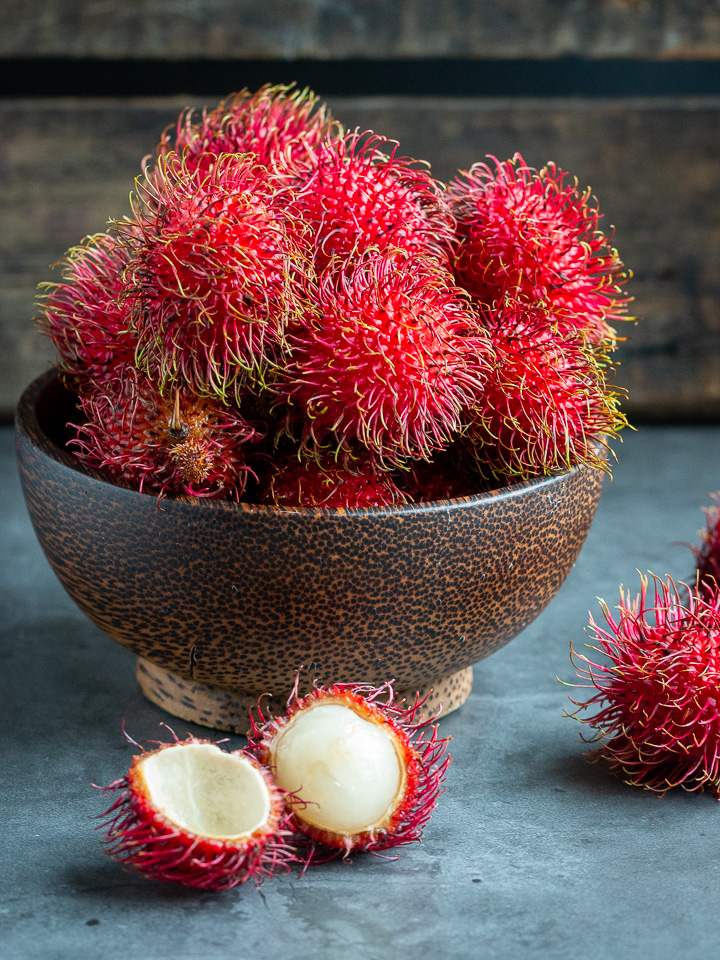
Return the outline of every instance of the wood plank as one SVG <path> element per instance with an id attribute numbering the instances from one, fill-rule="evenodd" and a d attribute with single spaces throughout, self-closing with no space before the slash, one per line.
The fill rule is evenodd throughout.
<path id="1" fill-rule="evenodd" d="M 333 113 L 350 127 L 370 128 L 400 140 L 402 152 L 432 161 L 435 175 L 445 180 L 490 152 L 504 159 L 520 149 L 529 163 L 539 166 L 551 159 L 578 177 L 581 186 L 592 184 L 624 260 L 636 274 L 630 286 L 640 323 L 629 328 L 619 381 L 630 389 L 632 415 L 642 418 L 662 416 L 720 416 L 720 164 L 720 99 L 641 101 L 389 99 L 332 100 Z M 152 150 L 161 129 L 176 118 L 183 100 L 93 101 L 25 101 L 0 101 L 0 122 L 3 135 L 0 173 L 0 408 L 7 416 L 23 387 L 48 363 L 49 349 L 30 324 L 35 284 L 52 276 L 48 266 L 85 235 L 104 229 L 106 219 L 127 213 L 127 197 L 142 156 Z"/>
<path id="2" fill-rule="evenodd" d="M 493 3 L 459 0 L 347 0 L 340 4 L 314 0 L 281 0 L 260 4 L 252 0 L 184 0 L 124 0 L 120 3 L 100 3 L 95 0 L 29 0 L 0 4 L 0 57 L 60 56 L 114 58 L 273 58 L 426 57 L 447 56 L 509 58 L 566 56 L 687 58 L 720 56 L 720 9 L 714 0 L 595 0 L 591 4 L 574 0 L 503 0 Z"/>

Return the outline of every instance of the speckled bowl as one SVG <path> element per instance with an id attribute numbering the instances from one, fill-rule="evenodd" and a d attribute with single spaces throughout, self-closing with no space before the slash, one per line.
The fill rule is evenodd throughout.
<path id="1" fill-rule="evenodd" d="M 145 694 L 174 714 L 223 729 L 245 730 L 246 704 L 265 692 L 284 699 L 301 666 L 324 680 L 379 683 L 392 678 L 400 691 L 435 689 L 431 705 L 442 699 L 445 711 L 456 708 L 469 694 L 472 664 L 509 642 L 544 609 L 565 579 L 585 540 L 601 492 L 602 472 L 586 468 L 466 498 L 431 503 L 359 509 L 275 507 L 217 501 L 162 500 L 110 482 L 82 466 L 63 446 L 73 401 L 52 372 L 37 379 L 24 393 L 17 412 L 17 452 L 26 501 L 40 545 L 67 592 L 97 626 L 140 657 L 138 677 Z"/>

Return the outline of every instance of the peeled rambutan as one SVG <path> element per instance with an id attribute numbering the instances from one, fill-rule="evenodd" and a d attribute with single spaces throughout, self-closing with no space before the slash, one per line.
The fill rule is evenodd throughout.
<path id="1" fill-rule="evenodd" d="M 707 788 L 720 797 L 720 590 L 715 583 L 704 595 L 696 588 L 688 588 L 683 597 L 669 576 L 666 583 L 653 575 L 654 603 L 647 596 L 648 581 L 643 576 L 640 593 L 633 601 L 622 589 L 618 618 L 601 602 L 607 628 L 597 625 L 591 616 L 590 627 L 598 646 L 587 645 L 606 659 L 598 664 L 570 648 L 575 671 L 596 691 L 586 702 L 574 701 L 579 710 L 570 715 L 598 731 L 594 739 L 601 742 L 598 755 L 629 784 L 662 793 L 678 785 L 691 792 Z M 580 719 L 578 711 L 598 707 L 594 716 Z"/>
<path id="2" fill-rule="evenodd" d="M 614 437 L 627 422 L 618 407 L 619 394 L 610 389 L 606 379 L 605 362 L 579 332 L 557 327 L 545 304 L 529 304 L 507 297 L 495 310 L 485 309 L 485 325 L 491 341 L 493 361 L 467 435 L 481 470 L 500 478 L 526 479 L 540 474 L 550 474 L 583 464 L 607 470 L 606 450 L 608 438 Z"/>
<path id="3" fill-rule="evenodd" d="M 454 285 L 451 275 L 430 261 L 376 254 L 323 276 L 304 320 L 287 331 L 292 355 L 275 389 L 301 410 L 305 418 L 305 442 L 321 444 L 334 440 L 343 451 L 357 441 L 390 466 L 411 458 L 430 458 L 432 451 L 445 447 L 463 424 L 463 410 L 474 397 L 484 374 L 484 333 L 479 327 L 465 295 Z"/>
<path id="4" fill-rule="evenodd" d="M 712 593 L 715 585 L 720 585 L 720 492 L 712 495 L 715 506 L 703 509 L 706 514 L 706 528 L 701 535 L 702 539 L 700 547 L 693 548 L 696 559 L 699 588 L 704 595 Z"/>
<path id="5" fill-rule="evenodd" d="M 479 162 L 448 186 L 448 204 L 457 221 L 458 245 L 455 269 L 460 283 L 484 303 L 492 304 L 507 295 L 551 304 L 553 314 L 563 326 L 580 329 L 594 344 L 612 344 L 618 338 L 612 324 L 625 319 L 630 299 L 622 297 L 620 287 L 629 278 L 617 253 L 599 228 L 600 214 L 588 190 L 579 193 L 577 182 L 566 182 L 567 175 L 552 163 L 538 171 L 527 166 L 519 153 L 503 163 L 492 157 L 494 167 Z"/>
<path id="6" fill-rule="evenodd" d="M 124 271 L 131 257 L 127 245 L 112 234 L 99 234 L 88 238 L 81 245 L 71 248 L 57 266 L 62 266 L 63 281 L 40 285 L 43 292 L 39 301 L 40 314 L 38 321 L 42 330 L 52 341 L 57 351 L 60 370 L 82 380 L 97 380 L 112 374 L 114 370 L 134 357 L 137 342 L 130 318 L 130 304 L 125 293 Z"/>
<path id="7" fill-rule="evenodd" d="M 263 503 L 285 506 L 346 507 L 364 507 L 404 503 L 408 498 L 401 491 L 387 472 L 380 471 L 368 458 L 356 459 L 346 465 L 327 457 L 320 458 L 294 455 L 283 457 L 274 461 L 261 486 L 259 501 Z"/>
<path id="8" fill-rule="evenodd" d="M 397 156 L 397 145 L 369 132 L 354 132 L 338 138 L 328 138 L 313 154 L 309 173 L 299 182 L 295 208 L 311 228 L 317 268 L 322 271 L 332 262 L 343 263 L 371 249 L 380 252 L 399 249 L 410 255 L 431 256 L 447 262 L 453 240 L 452 221 L 446 207 L 441 187 L 423 166 L 408 158 Z M 384 151 L 388 144 L 392 148 L 389 154 Z"/>
<path id="9" fill-rule="evenodd" d="M 183 154 L 188 167 L 204 175 L 222 154 L 254 154 L 258 161 L 267 167 L 301 165 L 307 162 L 308 153 L 318 147 L 330 130 L 332 121 L 327 109 L 310 89 L 297 90 L 293 84 L 272 86 L 267 84 L 254 93 L 245 89 L 224 99 L 211 111 L 204 110 L 200 118 L 191 109 L 181 114 L 176 127 L 165 130 L 158 148 L 158 157 L 173 152 Z"/>
<path id="10" fill-rule="evenodd" d="M 198 179 L 176 153 L 163 158 L 154 182 L 147 180 L 140 190 L 148 201 L 137 207 L 135 221 L 130 223 L 133 258 L 126 271 L 138 335 L 140 363 L 163 384 L 176 379 L 202 391 L 223 397 L 246 382 L 248 376 L 261 383 L 265 370 L 282 347 L 286 322 L 296 309 L 295 283 L 306 275 L 299 231 L 287 218 L 275 187 L 265 168 L 256 164 L 252 157 L 221 156 L 204 178 Z"/>
<path id="11" fill-rule="evenodd" d="M 288 867 L 296 858 L 289 844 L 288 816 L 284 797 L 269 774 L 254 758 L 244 751 L 228 752 L 215 743 L 190 737 L 186 740 L 160 744 L 136 756 L 126 776 L 101 789 L 118 794 L 112 805 L 101 817 L 104 851 L 124 865 L 154 879 L 170 881 L 189 887 L 222 891 L 252 879 L 257 885 L 266 877 Z"/>
<path id="12" fill-rule="evenodd" d="M 256 430 L 237 410 L 191 394 L 184 388 L 163 395 L 145 375 L 127 366 L 114 377 L 96 384 L 80 399 L 85 421 L 75 428 L 75 437 L 70 443 L 76 456 L 88 466 L 99 469 L 112 478 L 126 481 L 143 492 L 166 495 L 179 494 L 210 498 L 239 499 L 249 473 L 244 445 L 256 437 Z"/>
<path id="13" fill-rule="evenodd" d="M 436 726 L 426 737 L 427 721 L 421 721 L 422 702 L 416 700 L 410 708 L 394 701 L 390 683 L 377 688 L 365 685 L 340 684 L 328 687 L 317 686 L 303 698 L 294 693 L 283 716 L 268 719 L 260 712 L 250 731 L 248 750 L 272 771 L 280 788 L 288 792 L 294 828 L 311 840 L 308 862 L 354 851 L 380 852 L 419 839 L 434 809 L 450 759 L 446 752 L 448 739 L 438 739 Z M 326 852 L 318 852 L 313 844 L 320 843 Z"/>

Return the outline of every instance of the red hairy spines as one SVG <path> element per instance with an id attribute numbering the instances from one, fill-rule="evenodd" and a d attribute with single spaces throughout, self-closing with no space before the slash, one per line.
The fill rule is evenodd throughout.
<path id="1" fill-rule="evenodd" d="M 268 84 L 253 93 L 245 89 L 224 99 L 211 111 L 204 110 L 200 118 L 190 109 L 181 114 L 176 127 L 165 131 L 157 150 L 159 158 L 173 152 L 183 154 L 189 168 L 204 174 L 222 154 L 254 154 L 259 162 L 267 167 L 307 165 L 307 155 L 324 141 L 333 123 L 328 111 L 310 89 L 296 90 L 294 84 L 273 86 Z"/>
<path id="2" fill-rule="evenodd" d="M 267 771 L 250 755 L 243 751 L 242 757 L 253 765 L 263 779 L 270 799 L 270 811 L 265 823 L 240 843 L 196 834 L 179 826 L 167 817 L 152 800 L 140 768 L 147 752 L 135 757 L 127 775 L 103 788 L 103 792 L 116 792 L 114 803 L 101 815 L 102 823 L 96 828 L 103 832 L 103 847 L 105 852 L 120 863 L 153 879 L 173 882 L 184 886 L 217 891 L 230 889 L 249 880 L 258 885 L 266 878 L 282 870 L 286 871 L 297 858 L 290 844 L 289 815 L 285 808 L 285 798 Z M 193 744 L 206 744 L 212 742 L 189 737 L 184 741 L 158 745 L 158 750 Z"/>
<path id="3" fill-rule="evenodd" d="M 387 473 L 379 470 L 369 459 L 354 460 L 347 465 L 336 462 L 327 457 L 319 459 L 294 455 L 275 460 L 264 482 L 259 500 L 263 503 L 284 506 L 303 506 L 352 508 L 403 503 L 408 499 L 401 491 Z"/>
<path id="4" fill-rule="evenodd" d="M 472 457 L 468 454 L 467 445 L 464 441 L 454 443 L 446 450 L 438 452 L 431 461 L 417 460 L 409 463 L 406 471 L 398 472 L 397 484 L 412 502 L 429 502 L 453 499 L 474 495 L 487 489 L 487 485 L 479 474 L 472 467 Z"/>
<path id="5" fill-rule="evenodd" d="M 566 182 L 567 175 L 552 163 L 538 171 L 527 166 L 519 153 L 503 163 L 492 157 L 494 166 L 479 162 L 449 185 L 448 204 L 457 221 L 458 243 L 456 269 L 459 280 L 479 300 L 490 305 L 506 296 L 548 301 L 559 323 L 568 328 L 579 328 L 594 344 L 611 345 L 618 338 L 612 324 L 626 318 L 628 299 L 622 296 L 620 286 L 629 278 L 617 253 L 599 228 L 600 214 L 588 190 L 581 193 L 576 182 Z"/>
<path id="6" fill-rule="evenodd" d="M 336 703 L 348 707 L 360 717 L 385 729 L 393 740 L 405 771 L 403 791 L 390 816 L 381 827 L 349 835 L 340 834 L 321 829 L 301 817 L 304 804 L 296 801 L 293 822 L 295 829 L 311 841 L 305 858 L 308 863 L 319 862 L 356 851 L 379 852 L 419 840 L 435 808 L 451 759 L 447 752 L 449 738 L 439 739 L 437 730 L 423 715 L 424 701 L 417 699 L 408 707 L 404 701 L 396 701 L 391 682 L 378 687 L 367 684 L 346 683 L 325 687 L 318 685 L 304 697 L 297 696 L 297 683 L 283 716 L 266 718 L 259 705 L 257 721 L 254 716 L 248 738 L 248 751 L 273 770 L 273 743 L 294 717 L 320 703 Z"/>
<path id="7" fill-rule="evenodd" d="M 567 470 L 580 463 L 607 470 L 603 452 L 608 438 L 616 436 L 626 422 L 617 405 L 619 394 L 608 388 L 603 360 L 578 331 L 558 329 L 544 304 L 528 304 L 507 298 L 495 311 L 485 310 L 485 325 L 490 337 L 493 359 L 480 402 L 474 411 L 468 435 L 481 469 L 499 478 L 526 478 Z"/>
<path id="8" fill-rule="evenodd" d="M 136 340 L 130 317 L 130 304 L 125 293 L 124 271 L 130 259 L 130 253 L 125 243 L 111 234 L 100 234 L 87 238 L 82 245 L 71 248 L 57 266 L 62 266 L 62 281 L 42 285 L 43 293 L 39 301 L 40 313 L 38 320 L 42 330 L 52 341 L 56 349 L 60 370 L 83 381 L 104 379 L 123 364 L 131 361 L 135 354 Z"/>
<path id="9" fill-rule="evenodd" d="M 466 298 L 445 271 L 428 261 L 376 254 L 322 278 L 303 322 L 289 328 L 288 335 L 292 356 L 276 388 L 304 413 L 305 442 L 322 444 L 333 439 L 343 451 L 356 440 L 386 464 L 402 463 L 407 458 L 429 458 L 434 450 L 444 448 L 463 424 L 463 411 L 476 394 L 484 373 L 484 339 Z"/>
<path id="10" fill-rule="evenodd" d="M 435 257 L 446 262 L 453 240 L 452 223 L 440 186 L 420 164 L 408 158 L 396 156 L 397 144 L 368 132 L 354 132 L 334 139 L 329 137 L 312 155 L 310 171 L 299 180 L 295 208 L 310 227 L 313 238 L 317 269 L 323 271 L 332 261 L 345 262 L 372 249 L 380 252 L 399 249 L 410 255 Z"/>
<path id="11" fill-rule="evenodd" d="M 276 183 L 252 157 L 220 156 L 204 177 L 198 177 L 177 154 L 163 158 L 153 180 L 148 180 L 139 188 L 146 202 L 139 205 L 129 233 L 133 259 L 126 272 L 138 334 L 140 362 L 162 384 L 176 379 L 198 391 L 225 397 L 244 384 L 250 374 L 259 383 L 282 348 L 287 319 L 298 311 L 295 286 L 305 280 L 305 262 L 300 233 L 286 217 Z"/>
<path id="12" fill-rule="evenodd" d="M 618 617 L 602 602 L 605 628 L 590 618 L 591 635 L 598 645 L 589 647 L 606 658 L 599 664 L 572 649 L 572 658 L 578 675 L 597 691 L 585 702 L 572 701 L 581 709 L 599 708 L 593 716 L 579 719 L 597 731 L 595 740 L 602 742 L 598 753 L 627 783 L 662 793 L 678 785 L 691 792 L 708 788 L 720 798 L 720 712 L 717 705 L 720 686 L 720 591 L 716 583 L 703 595 L 696 587 L 681 594 L 669 576 L 665 582 L 654 576 L 654 600 L 648 598 L 648 580 L 642 577 L 641 591 L 633 601 L 622 589 Z"/>
<path id="13" fill-rule="evenodd" d="M 178 494 L 212 498 L 239 499 L 249 473 L 244 445 L 256 438 L 256 429 L 234 409 L 194 395 L 184 389 L 162 395 L 144 374 L 128 366 L 115 377 L 96 384 L 81 400 L 85 422 L 77 427 L 72 445 L 74 454 L 88 466 L 102 470 L 110 477 L 126 481 L 143 492 L 167 495 Z"/>

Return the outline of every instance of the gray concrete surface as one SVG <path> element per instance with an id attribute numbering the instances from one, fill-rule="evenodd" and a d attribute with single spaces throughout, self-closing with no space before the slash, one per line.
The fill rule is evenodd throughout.
<path id="1" fill-rule="evenodd" d="M 555 678 L 572 679 L 568 642 L 582 643 L 589 608 L 597 612 L 597 595 L 615 604 L 621 581 L 636 590 L 639 569 L 681 577 L 693 570 L 690 553 L 672 542 L 696 539 L 708 491 L 720 489 L 720 428 L 647 428 L 625 438 L 613 483 L 607 485 L 587 544 L 563 588 L 545 613 L 514 642 L 475 668 L 475 688 L 465 707 L 441 723 L 442 732 L 453 737 L 451 770 L 446 792 L 421 844 L 401 849 L 394 863 L 359 855 L 352 864 L 337 863 L 222 894 L 199 893 L 152 882 L 126 872 L 101 853 L 90 817 L 102 811 L 104 802 L 89 784 L 108 782 L 126 771 L 132 755 L 119 730 L 123 716 L 134 738 L 157 738 L 164 713 L 144 700 L 134 682 L 134 658 L 100 634 L 69 601 L 41 554 L 25 512 L 15 469 L 11 430 L 0 431 L 2 690 L 0 694 L 2 757 L 0 955 L 6 960 L 85 960 L 138 957 L 148 960 L 263 960 L 359 957 L 369 960 L 487 958 L 707 960 L 720 954 L 720 805 L 709 795 L 672 794 L 662 798 L 628 787 L 584 759 L 578 723 L 562 717 L 568 694 Z"/>

